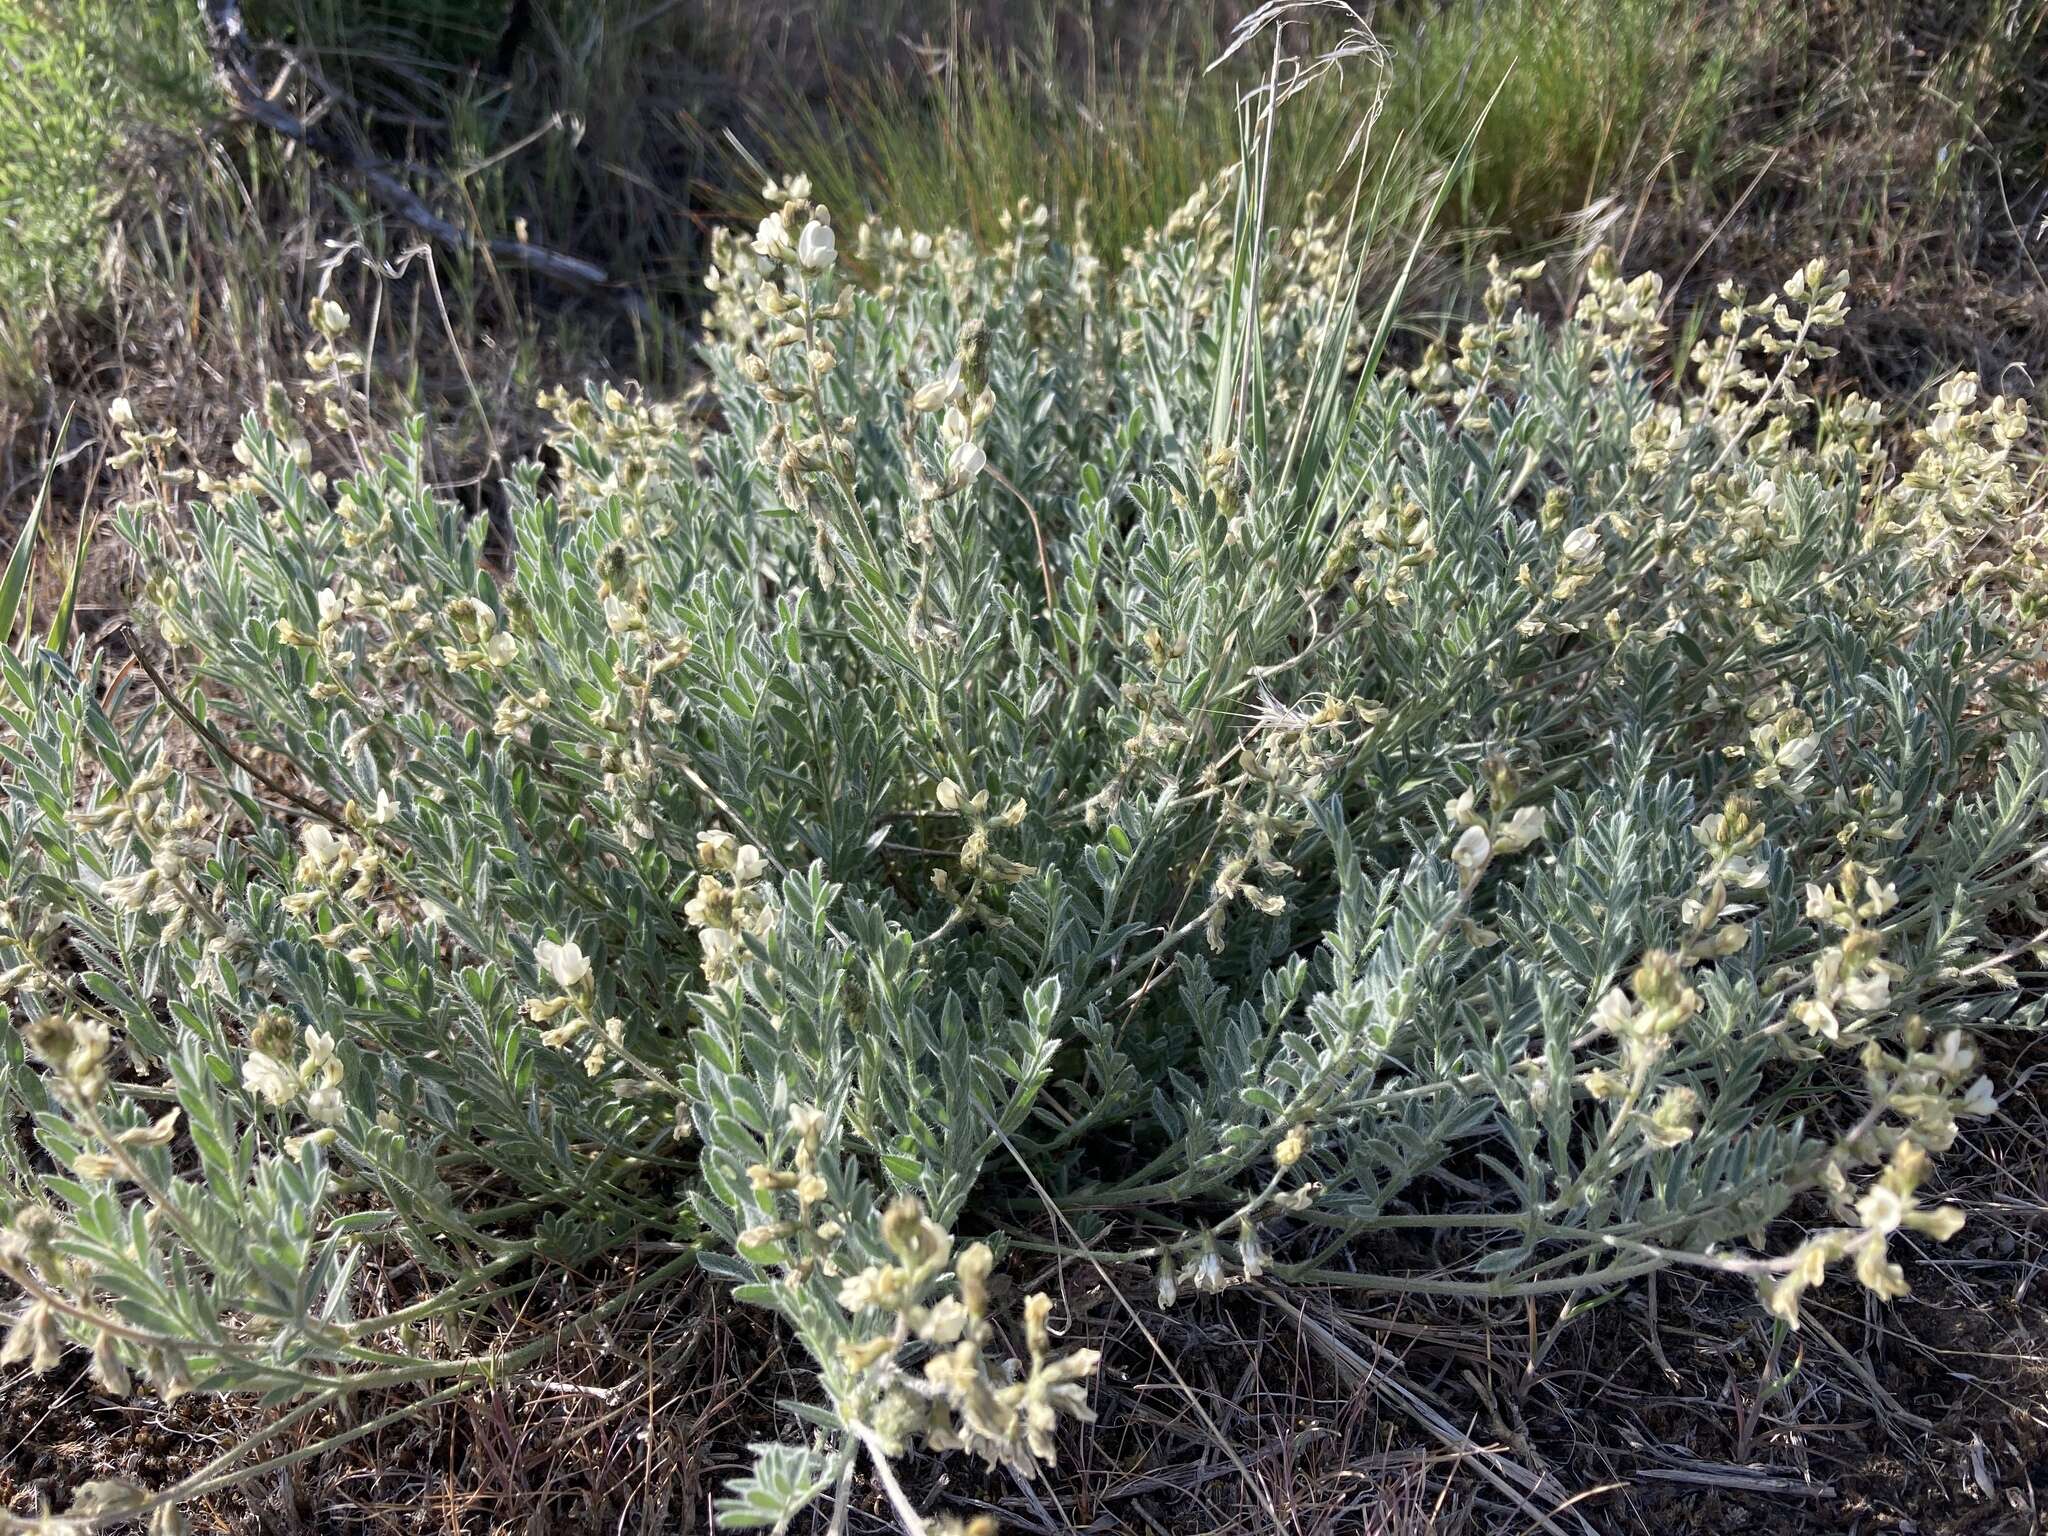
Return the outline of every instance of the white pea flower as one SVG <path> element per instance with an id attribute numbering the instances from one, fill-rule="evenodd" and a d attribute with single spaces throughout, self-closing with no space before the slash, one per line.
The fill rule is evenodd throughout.
<path id="1" fill-rule="evenodd" d="M 1787 742 L 1777 751 L 1777 763 L 1783 770 L 1796 771 L 1806 765 L 1817 755 L 1819 748 L 1819 738 L 1815 735 L 1806 735 Z"/>
<path id="2" fill-rule="evenodd" d="M 1950 1030 L 1944 1034 L 1936 1051 L 1931 1054 L 1933 1065 L 1946 1076 L 1959 1078 L 1970 1070 L 1977 1057 L 1961 1030 Z"/>
<path id="3" fill-rule="evenodd" d="M 1865 1229 L 1889 1234 L 1899 1229 L 1905 1220 L 1907 1209 L 1904 1199 L 1895 1191 L 1882 1183 L 1872 1185 L 1856 1206 L 1858 1216 Z"/>
<path id="4" fill-rule="evenodd" d="M 1853 1007 L 1866 1012 L 1875 1012 L 1884 1008 L 1889 1001 L 1890 975 L 1882 964 L 1874 964 L 1855 976 L 1843 981 L 1840 990 L 1843 1001 Z"/>
<path id="5" fill-rule="evenodd" d="M 311 1118 L 324 1124 L 332 1124 L 340 1119 L 345 1109 L 345 1102 L 340 1091 L 344 1076 L 343 1067 L 336 1055 L 334 1036 L 327 1032 L 312 1029 L 306 1036 L 308 1055 L 300 1070 L 300 1080 L 314 1083 L 305 1100 L 306 1113 Z"/>
<path id="6" fill-rule="evenodd" d="M 797 254 L 799 262 L 806 270 L 820 272 L 832 267 L 836 259 L 836 237 L 831 226 L 816 219 L 806 224 L 797 242 Z"/>
<path id="7" fill-rule="evenodd" d="M 117 1133 L 115 1141 L 123 1147 L 145 1146 L 158 1147 L 169 1145 L 174 1138 L 183 1111 L 174 1108 L 144 1127 L 131 1128 Z"/>
<path id="8" fill-rule="evenodd" d="M 1157 1275 L 1157 1304 L 1163 1309 L 1172 1309 L 1178 1297 L 1178 1281 L 1176 1269 L 1170 1255 L 1161 1258 Z"/>
<path id="9" fill-rule="evenodd" d="M 760 849 L 752 845 L 743 845 L 738 848 L 734 857 L 733 873 L 736 882 L 742 885 L 750 884 L 764 877 L 768 869 L 767 860 Z"/>
<path id="10" fill-rule="evenodd" d="M 1618 1035 L 1624 1033 L 1632 1021 L 1635 1009 L 1627 994 L 1619 987 L 1612 987 L 1603 995 L 1593 1012 L 1592 1021 L 1595 1027 L 1608 1033 Z"/>
<path id="11" fill-rule="evenodd" d="M 1748 890 L 1760 888 L 1768 882 L 1768 871 L 1763 863 L 1743 854 L 1732 854 L 1718 866 L 1718 874 L 1731 888 Z"/>
<path id="12" fill-rule="evenodd" d="M 485 644 L 483 649 L 486 660 L 494 666 L 502 668 L 509 665 L 516 659 L 520 647 L 518 639 L 507 631 L 497 631 Z"/>
<path id="13" fill-rule="evenodd" d="M 306 1033 L 307 1057 L 303 1069 L 308 1075 L 319 1072 L 335 1059 L 335 1041 L 331 1032 L 310 1028 Z"/>
<path id="14" fill-rule="evenodd" d="M 125 431 L 135 429 L 136 420 L 131 401 L 122 395 L 114 400 L 109 409 L 110 419 L 117 428 Z"/>
<path id="15" fill-rule="evenodd" d="M 934 251 L 934 245 L 931 235 L 921 232 L 912 235 L 909 244 L 909 253 L 912 259 L 921 263 L 930 260 Z"/>
<path id="16" fill-rule="evenodd" d="M 1495 844 L 1498 851 L 1507 854 L 1520 852 L 1545 836 L 1547 817 L 1545 809 L 1539 806 L 1528 806 L 1516 810 L 1501 830 Z"/>
<path id="17" fill-rule="evenodd" d="M 1249 1219 L 1241 1218 L 1238 1231 L 1238 1246 L 1240 1262 L 1243 1272 L 1248 1279 L 1257 1279 L 1264 1273 L 1267 1257 L 1256 1231 Z"/>
<path id="18" fill-rule="evenodd" d="M 102 883 L 101 896 L 112 906 L 121 911 L 140 911 L 145 905 L 159 877 L 155 869 L 147 869 L 128 875 L 111 877 Z"/>
<path id="19" fill-rule="evenodd" d="M 283 1063 L 264 1052 L 252 1052 L 243 1063 L 242 1076 L 244 1086 L 271 1105 L 281 1107 L 287 1104 L 297 1095 L 300 1085 L 298 1077 Z"/>
<path id="20" fill-rule="evenodd" d="M 324 869 L 336 861 L 346 850 L 346 846 L 326 824 L 310 820 L 301 830 L 301 842 L 306 859 L 317 868 Z"/>
<path id="21" fill-rule="evenodd" d="M 550 1049 L 564 1048 L 588 1027 L 588 1019 L 579 1014 L 572 1014 L 562 1023 L 542 1032 L 541 1042 Z"/>
<path id="22" fill-rule="evenodd" d="M 1567 562 L 1576 564 L 1588 562 L 1597 557 L 1600 545 L 1599 533 L 1595 527 L 1588 525 L 1573 530 L 1563 541 L 1561 553 Z"/>
<path id="23" fill-rule="evenodd" d="M 780 211 L 768 213 L 760 222 L 751 248 L 764 263 L 783 258 L 789 250 L 790 242 L 787 228 Z"/>
<path id="24" fill-rule="evenodd" d="M 703 969 L 707 979 L 716 983 L 731 975 L 738 962 L 743 946 L 739 935 L 729 928 L 707 927 L 700 930 L 698 935 L 703 956 Z"/>
<path id="25" fill-rule="evenodd" d="M 964 441 L 954 447 L 948 457 L 947 467 L 949 477 L 956 482 L 964 483 L 972 481 L 986 468 L 986 455 L 980 445 L 971 441 Z"/>
<path id="26" fill-rule="evenodd" d="M 574 940 L 559 944 L 547 939 L 542 939 L 536 943 L 534 952 L 536 961 L 564 991 L 572 990 L 590 975 L 590 963 Z"/>
<path id="27" fill-rule="evenodd" d="M 1202 1250 L 1197 1257 L 1182 1269 L 1181 1278 L 1190 1282 L 1198 1291 L 1212 1293 L 1220 1290 L 1224 1285 L 1225 1273 L 1221 1256 L 1212 1241 L 1205 1241 Z"/>
<path id="28" fill-rule="evenodd" d="M 960 398 L 963 391 L 960 361 L 956 358 L 943 374 L 921 386 L 913 395 L 910 402 L 912 410 L 919 413 L 928 413 L 942 409 Z"/>
<path id="29" fill-rule="evenodd" d="M 29 1362 L 33 1373 L 40 1374 L 53 1370 L 62 1358 L 63 1336 L 49 1303 L 37 1300 L 17 1315 L 0 1344 L 0 1367 Z"/>
<path id="30" fill-rule="evenodd" d="M 1698 1094 L 1687 1085 L 1677 1085 L 1667 1090 L 1644 1122 L 1644 1136 L 1651 1146 L 1668 1150 L 1690 1141 L 1696 1133 L 1699 1110 Z"/>
<path id="31" fill-rule="evenodd" d="M 1451 854 L 1452 861 L 1463 871 L 1469 874 L 1475 873 L 1487 863 L 1492 851 L 1490 840 L 1482 827 L 1474 825 L 1466 828 L 1454 844 Z"/>

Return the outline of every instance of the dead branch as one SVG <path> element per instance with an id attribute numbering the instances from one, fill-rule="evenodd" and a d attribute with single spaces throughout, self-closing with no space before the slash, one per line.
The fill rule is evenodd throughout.
<path id="1" fill-rule="evenodd" d="M 242 18 L 239 0 L 199 0 L 215 80 L 238 115 L 300 145 L 358 179 L 387 210 L 441 244 L 463 251 L 484 250 L 493 258 L 574 288 L 604 290 L 637 317 L 647 318 L 649 307 L 643 295 L 613 287 L 606 269 L 596 263 L 521 240 L 480 236 L 435 212 L 391 165 L 365 155 L 343 134 L 316 121 L 320 113 L 302 117 L 289 110 L 260 86 L 252 68 L 250 39 Z"/>

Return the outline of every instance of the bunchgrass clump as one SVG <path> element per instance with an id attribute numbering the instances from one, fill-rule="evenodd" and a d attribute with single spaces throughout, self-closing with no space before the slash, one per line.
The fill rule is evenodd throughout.
<path id="1" fill-rule="evenodd" d="M 2027 417 L 1965 377 L 1897 462 L 1861 400 L 1814 401 L 1804 385 L 1843 314 L 1843 278 L 1816 262 L 1761 298 L 1728 290 L 1719 327 L 1661 390 L 1659 283 L 1600 265 L 1567 324 L 1535 324 L 1504 271 L 1456 351 L 1384 369 L 1385 325 L 1360 325 L 1346 217 L 1265 235 L 1249 175 L 1208 186 L 1138 246 L 1119 280 L 1037 206 L 1014 207 L 991 249 L 956 234 L 837 223 L 795 180 L 752 236 L 719 237 L 703 399 L 679 408 L 612 387 L 554 396 L 550 452 L 509 479 L 502 543 L 427 484 L 419 435 L 363 439 L 357 473 L 333 483 L 309 468 L 303 423 L 352 430 L 350 318 L 316 305 L 304 378 L 251 413 L 232 468 L 187 464 L 175 436 L 132 423 L 127 447 L 161 492 L 119 519 L 147 575 L 147 639 L 133 666 L 21 646 L 0 655 L 0 978 L 15 1025 L 0 1046 L 9 1138 L 0 1269 L 20 1290 L 3 1355 L 44 1368 L 86 1349 L 101 1391 L 255 1393 L 280 1407 L 279 1432 L 365 1388 L 500 1379 L 543 1357 L 553 1336 L 480 1344 L 463 1325 L 485 1303 L 655 1241 L 672 1255 L 588 1296 L 587 1328 L 694 1262 L 780 1317 L 816 1366 L 817 1393 L 721 1507 L 726 1526 L 783 1526 L 813 1498 L 847 1499 L 863 1458 L 908 1531 L 938 1526 L 893 1468 L 907 1454 L 958 1450 L 1029 1475 L 1090 1417 L 1094 1351 L 1045 1294 L 1005 1298 L 1021 1253 L 1101 1265 L 1174 1307 L 1255 1279 L 1484 1299 L 1598 1292 L 1677 1264 L 1745 1274 L 1787 1327 L 1816 1286 L 1903 1292 L 1915 1245 L 1956 1231 L 1930 1180 L 1938 1156 L 1995 1102 L 1977 1059 L 1984 1031 L 2033 1025 L 2007 923 L 2032 910 L 2045 808 L 2038 664 L 2044 552 L 2011 462 Z M 235 1475 L 234 1454 L 171 1487 L 81 1489 L 76 1528 L 174 1507 Z M 360 1276 L 404 1263 L 417 1298 L 366 1309 Z"/>
<path id="2" fill-rule="evenodd" d="M 1673 168 L 1710 185 L 1762 25 L 1738 8 L 1654 0 L 1498 0 L 1491 4 L 1381 6 L 1373 18 L 1390 67 L 1297 102 L 1274 124 L 1269 211 L 1277 223 L 1295 224 L 1308 198 L 1343 196 L 1356 168 L 1344 151 L 1372 94 L 1385 91 L 1385 129 L 1369 149 L 1373 176 L 1385 183 L 1379 221 L 1410 230 L 1434 173 L 1458 165 L 1449 208 L 1453 234 L 1508 229 L 1524 245 L 1551 240 L 1590 204 L 1610 195 L 1626 201 Z M 752 137 L 784 162 L 809 166 L 820 197 L 843 212 L 868 208 L 927 227 L 957 224 L 991 241 L 1020 192 L 1080 219 L 1112 266 L 1237 150 L 1240 92 L 1257 83 L 1264 61 L 1244 58 L 1215 67 L 1231 7 L 1162 7 L 1146 46 L 1125 58 L 1104 39 L 1084 62 L 1058 28 L 1021 38 L 998 26 L 994 42 L 969 24 L 940 39 L 945 66 L 924 79 L 902 69 L 831 70 L 822 108 L 771 97 L 757 109 Z M 1296 6 L 1287 22 L 1310 41 L 1356 25 L 1352 6 Z M 1081 4 L 1071 29 L 1092 40 L 1117 34 L 1112 17 Z M 1483 108 L 1486 117 L 1469 155 L 1460 151 Z"/>

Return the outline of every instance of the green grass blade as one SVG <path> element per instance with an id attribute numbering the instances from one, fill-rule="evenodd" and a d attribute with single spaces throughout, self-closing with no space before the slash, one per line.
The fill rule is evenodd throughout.
<path id="1" fill-rule="evenodd" d="M 16 619 L 28 582 L 39 525 L 47 501 L 54 465 L 46 467 L 41 487 L 34 505 L 23 525 L 4 572 L 0 574 L 0 644 L 10 644 L 14 635 Z"/>
<path id="2" fill-rule="evenodd" d="M 47 455 L 35 502 L 23 526 L 4 573 L 0 573 L 0 646 L 10 645 L 16 633 L 17 613 L 20 617 L 20 631 L 24 636 L 32 629 L 32 615 L 21 608 L 28 591 L 36 538 L 48 503 L 58 461 L 56 449 L 66 438 L 75 407 L 67 409 Z"/>
<path id="3" fill-rule="evenodd" d="M 67 641 L 75 609 L 82 570 L 99 522 L 98 513 L 82 516 L 78 529 L 73 557 L 59 604 L 46 638 L 46 646 L 51 651 L 62 652 Z"/>
<path id="4" fill-rule="evenodd" d="M 1377 370 L 1426 239 L 1444 205 L 1452 186 L 1468 167 L 1482 131 L 1511 74 L 1511 70 L 1503 76 L 1476 117 L 1450 165 L 1442 173 L 1433 196 L 1413 236 L 1407 255 L 1383 306 L 1363 367 L 1357 399 L 1361 400 Z"/>
<path id="5" fill-rule="evenodd" d="M 1318 378 L 1308 391 L 1309 405 L 1301 422 L 1304 429 L 1292 442 L 1285 480 L 1306 511 L 1298 524 L 1307 534 L 1321 526 L 1321 514 L 1341 489 L 1334 449 L 1341 428 L 1355 419 L 1373 385 L 1419 259 L 1454 182 L 1471 158 L 1487 118 L 1508 80 L 1505 74 L 1472 124 L 1453 161 L 1441 173 L 1431 199 L 1414 230 L 1403 263 L 1384 302 L 1355 385 L 1345 403 L 1341 380 L 1346 361 L 1342 347 L 1318 356 Z M 1355 304 L 1363 275 L 1356 253 L 1344 303 Z"/>

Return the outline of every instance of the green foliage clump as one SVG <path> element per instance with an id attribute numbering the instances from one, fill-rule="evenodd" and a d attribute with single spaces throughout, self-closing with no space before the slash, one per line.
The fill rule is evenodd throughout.
<path id="1" fill-rule="evenodd" d="M 197 121 L 209 87 L 193 8 L 147 0 L 119 7 L 65 0 L 0 0 L 0 368 L 18 368 L 36 322 L 53 307 L 79 304 L 91 297 L 104 244 L 104 205 L 113 195 L 113 162 L 133 135 Z"/>
<path id="2" fill-rule="evenodd" d="M 1960 378 L 1901 465 L 1861 400 L 1817 404 L 1801 384 L 1843 312 L 1842 280 L 1817 263 L 1759 301 L 1735 291 L 1677 387 L 1656 388 L 1660 287 L 1600 265 L 1569 323 L 1537 325 L 1502 272 L 1457 350 L 1383 367 L 1386 327 L 1361 327 L 1342 222 L 1260 235 L 1248 188 L 1208 187 L 1143 242 L 1120 279 L 1026 204 L 995 246 L 866 223 L 842 234 L 797 181 L 751 237 L 720 236 L 701 399 L 673 406 L 611 388 L 558 397 L 550 452 L 509 479 L 501 535 L 429 488 L 419 436 L 364 440 L 358 471 L 334 484 L 309 468 L 305 422 L 353 428 L 347 316 L 316 305 L 305 382 L 252 413 L 229 475 L 186 464 L 172 434 L 128 430 L 162 496 L 124 511 L 180 719 L 87 653 L 0 655 L 0 980 L 17 1026 L 0 1043 L 0 1094 L 34 1139 L 8 1142 L 0 1269 L 22 1292 L 3 1354 L 44 1367 L 83 1347 L 103 1388 L 256 1392 L 302 1416 L 351 1390 L 504 1376 L 558 1345 L 552 1337 L 479 1350 L 462 1324 L 486 1302 L 654 1241 L 684 1250 L 589 1296 L 589 1327 L 694 1261 L 785 1320 L 819 1373 L 808 1441 L 767 1447 L 722 1518 L 778 1528 L 867 1454 L 908 1529 L 922 1525 L 890 1462 L 920 1446 L 1031 1471 L 1089 1414 L 1090 1349 L 1055 1349 L 1045 1296 L 1006 1306 L 991 1279 L 1025 1248 L 1122 1268 L 1171 1306 L 1234 1284 L 1303 1282 L 1481 1298 L 1593 1291 L 1679 1263 L 1750 1275 L 1785 1322 L 1836 1269 L 1897 1295 L 1907 1234 L 1947 1237 L 1961 1216 L 1924 1198 L 1930 1161 L 1993 1105 L 1975 1037 L 2039 1020 L 2018 995 L 2003 924 L 2032 910 L 2047 788 L 2036 677 L 2044 581 L 2009 459 L 2026 416 Z M 233 1473 L 212 1467 L 162 1491 L 95 1485 L 93 1519 L 168 1507 Z M 403 1260 L 429 1289 L 377 1308 L 359 1278 Z"/>

